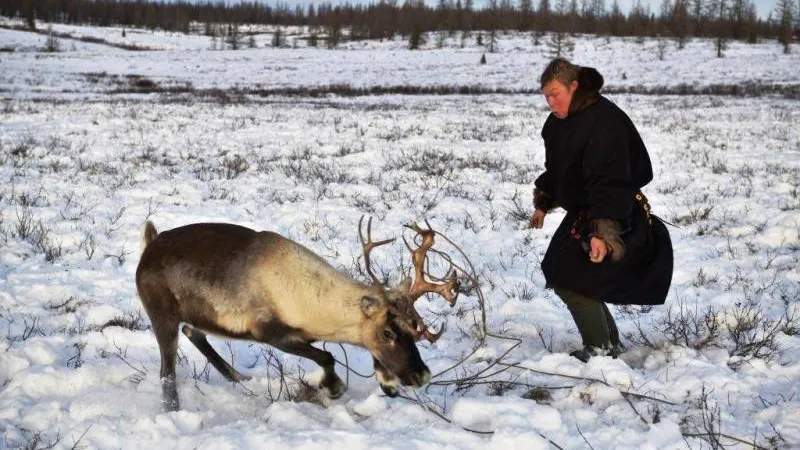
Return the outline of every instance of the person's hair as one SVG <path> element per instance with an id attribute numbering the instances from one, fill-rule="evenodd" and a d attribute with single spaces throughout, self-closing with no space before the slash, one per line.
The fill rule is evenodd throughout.
<path id="1" fill-rule="evenodd" d="M 552 81 L 558 81 L 567 86 L 573 81 L 578 80 L 580 67 L 563 58 L 555 58 L 550 62 L 542 73 L 540 79 L 540 87 L 544 89 L 544 86 Z"/>

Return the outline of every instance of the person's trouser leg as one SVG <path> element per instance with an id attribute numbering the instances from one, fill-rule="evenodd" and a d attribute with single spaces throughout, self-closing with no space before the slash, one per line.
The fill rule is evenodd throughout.
<path id="1" fill-rule="evenodd" d="M 600 302 L 604 310 L 607 325 L 609 333 L 609 340 L 612 347 L 619 347 L 621 344 L 620 339 L 619 332 L 614 319 L 608 307 L 604 302 Z"/>
<path id="2" fill-rule="evenodd" d="M 554 288 L 555 293 L 564 301 L 572 315 L 582 339 L 584 347 L 593 347 L 599 349 L 610 349 L 614 341 L 619 342 L 618 331 L 609 310 L 604 303 L 560 288 Z"/>

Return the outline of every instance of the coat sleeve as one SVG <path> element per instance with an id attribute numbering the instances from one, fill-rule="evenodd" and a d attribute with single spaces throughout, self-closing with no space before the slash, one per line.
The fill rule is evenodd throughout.
<path id="1" fill-rule="evenodd" d="M 550 211 L 558 206 L 556 199 L 556 188 L 555 178 L 550 166 L 549 159 L 550 153 L 547 136 L 548 130 L 548 126 L 553 118 L 549 116 L 542 130 L 542 137 L 545 143 L 545 170 L 534 182 L 535 187 L 533 197 L 534 207 L 545 211 Z"/>
<path id="2" fill-rule="evenodd" d="M 536 180 L 533 197 L 533 201 L 535 209 L 540 209 L 547 212 L 557 207 L 557 202 L 554 195 L 555 186 L 552 178 L 552 173 L 546 169 Z"/>
<path id="3" fill-rule="evenodd" d="M 599 120 L 593 128 L 583 156 L 583 173 L 586 184 L 586 191 L 589 207 L 588 216 L 590 220 L 599 218 L 625 220 L 630 216 L 634 201 L 633 196 L 635 191 L 631 178 L 631 169 L 630 152 L 628 147 L 629 137 L 629 131 L 625 123 L 620 117 L 606 116 Z"/>

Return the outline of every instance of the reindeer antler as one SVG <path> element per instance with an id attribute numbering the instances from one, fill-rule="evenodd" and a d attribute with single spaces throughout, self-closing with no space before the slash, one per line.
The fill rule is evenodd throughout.
<path id="1" fill-rule="evenodd" d="M 458 295 L 456 290 L 458 286 L 455 268 L 447 255 L 442 254 L 451 266 L 448 270 L 449 275 L 444 278 L 438 278 L 433 276 L 425 270 L 428 252 L 434 244 L 435 232 L 426 221 L 427 229 L 423 229 L 416 222 L 405 226 L 417 233 L 414 239 L 418 236 L 422 238 L 422 242 L 416 249 L 412 248 L 407 239 L 403 238 L 405 244 L 411 253 L 415 274 L 413 283 L 406 298 L 405 304 L 399 305 L 404 309 L 401 313 L 406 320 L 407 328 L 417 340 L 425 338 L 433 344 L 442 336 L 445 329 L 444 323 L 438 332 L 432 333 L 413 305 L 424 293 L 436 293 L 443 297 L 452 307 L 455 303 Z M 439 281 L 448 280 L 443 283 L 437 283 L 426 280 L 426 276 L 432 280 Z"/>
<path id="2" fill-rule="evenodd" d="M 433 251 L 449 263 L 448 274 L 444 279 L 433 276 L 425 270 L 427 255 L 434 243 L 435 232 L 426 220 L 427 230 L 414 223 L 404 226 L 416 232 L 415 242 L 418 236 L 422 238 L 421 244 L 415 250 L 404 237 L 405 244 L 411 253 L 415 274 L 413 283 L 409 291 L 403 295 L 403 299 L 392 302 L 391 310 L 400 320 L 406 330 L 417 340 L 424 338 L 433 343 L 439 339 L 445 330 L 444 323 L 438 332 L 431 332 L 414 306 L 415 302 L 425 293 L 436 293 L 444 298 L 452 307 L 457 301 L 459 284 L 456 275 L 456 268 L 449 256 L 434 249 Z M 359 219 L 359 236 L 363 249 L 365 269 L 372 280 L 377 286 L 383 284 L 373 271 L 370 258 L 370 252 L 376 247 L 393 242 L 394 238 L 373 242 L 371 234 L 372 217 L 368 219 L 365 238 L 363 230 L 363 223 L 364 215 Z"/>
<path id="3" fill-rule="evenodd" d="M 413 336 L 415 340 L 419 340 L 423 338 L 427 339 L 429 342 L 434 343 L 441 337 L 445 330 L 445 325 L 444 323 L 438 332 L 432 333 L 428 328 L 423 319 L 415 309 L 412 301 L 400 305 L 396 305 L 396 307 L 403 307 L 402 311 L 393 307 L 393 312 L 399 317 L 403 319 L 402 323 L 405 329 Z"/>
<path id="4" fill-rule="evenodd" d="M 412 249 L 408 242 L 404 239 L 406 247 L 411 251 L 415 274 L 414 282 L 410 291 L 409 296 L 412 302 L 416 301 L 419 297 L 426 293 L 436 293 L 443 297 L 452 306 L 455 304 L 458 294 L 456 290 L 458 286 L 458 282 L 455 269 L 448 257 L 444 258 L 451 264 L 447 271 L 449 275 L 444 278 L 435 278 L 425 271 L 425 265 L 428 251 L 430 250 L 434 243 L 435 232 L 426 221 L 427 229 L 422 229 L 416 222 L 405 226 L 416 232 L 418 236 L 422 236 L 422 243 L 416 249 Z M 430 282 L 425 279 L 426 275 L 430 278 L 440 281 L 447 280 L 443 283 L 439 284 Z"/>
<path id="5" fill-rule="evenodd" d="M 382 283 L 374 273 L 372 270 L 370 259 L 370 252 L 376 247 L 393 242 L 395 238 L 388 239 L 376 242 L 372 242 L 371 229 L 372 218 L 368 218 L 367 231 L 367 236 L 365 240 L 362 230 L 362 224 L 364 216 L 362 215 L 359 221 L 359 237 L 361 241 L 363 250 L 365 267 L 368 274 L 376 285 L 382 285 Z"/>

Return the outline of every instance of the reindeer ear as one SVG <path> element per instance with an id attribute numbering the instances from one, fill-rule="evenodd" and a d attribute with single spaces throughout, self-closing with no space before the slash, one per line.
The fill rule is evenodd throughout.
<path id="1" fill-rule="evenodd" d="M 380 311 L 383 307 L 383 303 L 381 299 L 371 296 L 363 296 L 361 299 L 360 306 L 362 311 L 366 317 L 372 317 Z"/>

